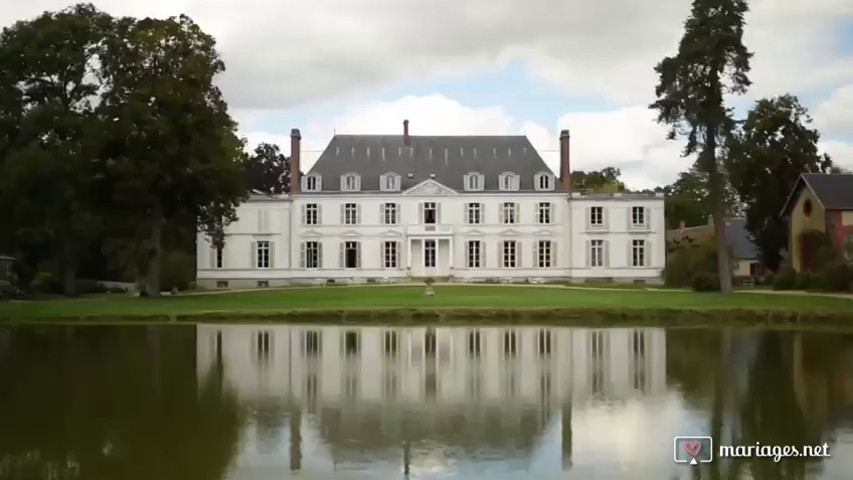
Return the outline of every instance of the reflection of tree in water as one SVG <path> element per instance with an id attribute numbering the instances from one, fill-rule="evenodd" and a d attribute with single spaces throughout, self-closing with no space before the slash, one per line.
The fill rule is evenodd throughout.
<path id="1" fill-rule="evenodd" d="M 222 388 L 222 380 L 216 368 L 199 384 L 195 374 L 195 328 L 170 327 L 165 328 L 120 327 L 15 328 L 11 332 L 10 345 L 0 369 L 0 442 L 0 477 L 12 479 L 58 478 L 115 479 L 217 480 L 222 478 L 233 456 L 240 426 L 236 397 Z"/>

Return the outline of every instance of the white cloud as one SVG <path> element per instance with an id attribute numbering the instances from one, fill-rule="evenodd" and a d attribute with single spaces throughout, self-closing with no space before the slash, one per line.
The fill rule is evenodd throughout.
<path id="1" fill-rule="evenodd" d="M 833 164 L 848 170 L 853 170 L 853 143 L 831 140 L 819 142 L 819 151 L 827 153 L 833 159 Z"/>
<path id="2" fill-rule="evenodd" d="M 284 108 L 382 86 L 401 79 L 483 69 L 516 57 L 529 60 L 533 74 L 576 93 L 603 95 L 627 105 L 645 103 L 653 95 L 655 62 L 674 53 L 690 3 L 683 0 L 658 0 L 653 4 L 628 0 L 488 0 L 409 2 L 394 0 L 317 0 L 294 2 L 267 0 L 153 0 L 145 2 L 102 0 L 97 5 L 110 13 L 163 16 L 187 13 L 217 39 L 228 69 L 220 81 L 232 107 L 270 109 Z M 853 79 L 853 58 L 839 56 L 833 35 L 842 20 L 853 15 L 853 3 L 848 0 L 753 0 L 746 30 L 746 45 L 756 53 L 753 63 L 754 94 L 762 96 L 838 84 Z M 0 25 L 67 5 L 67 0 L 13 0 L 0 11 Z"/>
<path id="3" fill-rule="evenodd" d="M 351 106 L 343 114 L 332 119 L 320 119 L 310 122 L 302 129 L 304 169 L 309 169 L 334 134 L 402 134 L 402 119 L 410 119 L 410 133 L 414 135 L 497 135 L 526 134 L 548 165 L 557 173 L 559 164 L 558 139 L 560 129 L 571 129 L 571 158 L 573 170 L 596 170 L 610 166 L 622 169 L 624 180 L 633 188 L 649 188 L 673 182 L 678 172 L 690 166 L 690 160 L 680 158 L 681 143 L 666 141 L 666 128 L 654 123 L 654 113 L 643 106 L 630 107 L 607 112 L 572 112 L 561 117 L 556 125 L 549 128 L 533 121 L 516 118 L 501 107 L 471 108 L 441 95 L 431 95 L 419 97 L 409 96 L 392 102 L 375 102 Z M 260 141 L 275 141 L 289 154 L 290 137 L 285 133 L 247 132 L 252 145 Z"/>
<path id="4" fill-rule="evenodd" d="M 853 82 L 838 89 L 826 100 L 817 105 L 812 112 L 815 122 L 823 135 L 844 134 L 849 135 L 853 134 Z"/>

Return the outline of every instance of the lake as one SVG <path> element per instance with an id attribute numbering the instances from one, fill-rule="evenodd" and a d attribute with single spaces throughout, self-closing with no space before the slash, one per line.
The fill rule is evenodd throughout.
<path id="1" fill-rule="evenodd" d="M 406 478 L 415 479 L 563 479 L 612 478 L 639 479 L 849 479 L 853 468 L 853 334 L 827 332 L 648 328 L 412 327 L 211 324 L 195 326 L 0 326 L 0 479 L 213 480 Z M 674 463 L 674 436 L 710 435 L 718 445 L 828 445 L 829 458 L 723 458 L 695 466 Z"/>

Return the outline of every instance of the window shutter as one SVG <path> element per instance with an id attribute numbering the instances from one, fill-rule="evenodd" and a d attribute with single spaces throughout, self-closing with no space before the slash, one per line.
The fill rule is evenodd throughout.
<path id="1" fill-rule="evenodd" d="M 402 268 L 402 262 L 401 264 L 402 256 L 402 242 L 397 241 L 396 244 L 396 266 L 398 269 Z"/>
<path id="2" fill-rule="evenodd" d="M 504 216 L 505 218 L 504 211 L 505 207 L 503 203 L 502 203 L 500 204 L 499 205 L 499 219 L 498 223 L 503 224 L 504 222 Z"/>
<path id="3" fill-rule="evenodd" d="M 533 249 L 533 266 L 536 267 L 540 267 L 540 261 L 539 250 L 540 252 L 539 243 L 540 243 L 538 240 L 534 240 Z"/>
<path id="4" fill-rule="evenodd" d="M 356 268 L 361 268 L 361 242 L 356 242 L 355 247 L 356 245 Z"/>
<path id="5" fill-rule="evenodd" d="M 627 248 L 626 265 L 629 267 L 634 267 L 633 258 L 633 239 L 629 237 L 627 241 Z"/>
<path id="6" fill-rule="evenodd" d="M 401 208 L 401 204 L 397 203 L 395 207 L 395 224 L 400 224 L 401 222 L 401 213 L 402 215 Z"/>
<path id="7" fill-rule="evenodd" d="M 301 224 L 303 225 L 307 224 L 307 205 L 302 204 L 304 205 L 301 205 Z"/>
<path id="8" fill-rule="evenodd" d="M 362 223 L 361 222 L 361 206 L 362 205 L 358 204 L 356 206 L 356 219 L 355 223 L 358 224 Z"/>
<path id="9" fill-rule="evenodd" d="M 380 216 L 379 223 L 382 224 L 387 224 L 385 215 L 386 211 L 386 204 L 381 202 L 380 207 Z"/>
<path id="10" fill-rule="evenodd" d="M 419 225 L 424 223 L 424 203 L 419 203 L 418 220 Z"/>
<path id="11" fill-rule="evenodd" d="M 588 239 L 586 242 L 585 240 L 585 266 L 590 268 L 591 264 L 591 243 Z"/>
<path id="12" fill-rule="evenodd" d="M 216 268 L 216 255 L 217 249 L 213 246 L 210 247 L 209 262 L 209 268 Z"/>
<path id="13" fill-rule="evenodd" d="M 591 216 L 592 208 L 590 207 L 586 207 L 586 221 L 587 229 L 590 229 L 592 225 L 592 214 Z"/>
<path id="14" fill-rule="evenodd" d="M 339 245 L 339 268 L 343 269 L 346 266 L 345 261 L 345 242 L 341 241 Z"/>
<path id="15" fill-rule="evenodd" d="M 513 223 L 519 224 L 521 223 L 520 214 L 520 203 L 515 203 L 514 206 L 514 211 L 515 219 L 514 217 L 515 222 Z"/>
<path id="16" fill-rule="evenodd" d="M 323 243 L 319 241 L 318 240 L 317 249 L 317 254 L 318 260 L 317 264 L 318 268 L 323 268 Z"/>
<path id="17" fill-rule="evenodd" d="M 275 266 L 274 260 L 275 252 L 275 242 L 271 241 L 269 243 L 269 268 L 274 270 Z"/>
<path id="18" fill-rule="evenodd" d="M 652 247 L 652 243 L 649 239 L 644 242 L 644 262 L 643 267 L 652 267 L 652 262 L 651 262 L 653 250 Z"/>
<path id="19" fill-rule="evenodd" d="M 626 212 L 626 227 L 629 231 L 630 230 L 633 224 L 632 207 L 627 207 Z"/>
<path id="20" fill-rule="evenodd" d="M 485 203 L 480 203 L 480 215 L 478 223 L 482 224 L 486 223 L 485 210 Z"/>
<path id="21" fill-rule="evenodd" d="M 605 240 L 604 242 L 603 240 L 603 252 L 604 260 L 603 264 L 605 268 L 610 266 L 609 251 L 609 240 Z"/>
<path id="22" fill-rule="evenodd" d="M 553 267 L 557 267 L 558 265 L 558 253 L 557 248 L 558 242 L 554 241 L 551 241 L 551 266 Z"/>
<path id="23" fill-rule="evenodd" d="M 516 263 L 515 261 L 516 268 L 521 268 L 523 264 L 522 265 L 522 260 L 523 242 L 519 241 L 515 241 L 515 243 Z"/>
<path id="24" fill-rule="evenodd" d="M 306 268 L 307 266 L 306 257 L 307 259 L 307 242 L 303 242 L 301 243 L 300 254 L 300 259 L 299 268 Z"/>
<path id="25" fill-rule="evenodd" d="M 319 225 L 323 223 L 322 220 L 322 204 L 317 203 L 317 216 L 316 223 Z"/>
<path id="26" fill-rule="evenodd" d="M 556 222 L 556 203 L 551 201 L 550 206 L 550 215 L 549 219 L 551 224 L 557 223 Z"/>
<path id="27" fill-rule="evenodd" d="M 341 204 L 340 207 L 340 222 L 341 224 L 345 224 L 345 216 L 346 206 L 345 204 Z"/>
<path id="28" fill-rule="evenodd" d="M 437 224 L 441 224 L 441 203 L 437 202 L 436 203 L 436 222 Z"/>
<path id="29" fill-rule="evenodd" d="M 249 268 L 253 269 L 257 268 L 257 242 L 253 241 L 250 244 L 250 264 Z"/>
<path id="30" fill-rule="evenodd" d="M 602 228 L 606 230 L 609 229 L 609 218 L 608 211 L 606 207 L 602 206 L 601 208 L 602 216 Z M 605 242 L 605 246 L 606 244 L 608 242 Z"/>
<path id="31" fill-rule="evenodd" d="M 651 211 L 650 207 L 644 207 L 644 221 L 645 229 L 647 230 L 651 229 Z"/>
<path id="32" fill-rule="evenodd" d="M 487 266 L 486 262 L 487 258 L 486 251 L 486 242 L 484 241 L 480 241 L 480 244 L 481 268 L 486 268 Z"/>

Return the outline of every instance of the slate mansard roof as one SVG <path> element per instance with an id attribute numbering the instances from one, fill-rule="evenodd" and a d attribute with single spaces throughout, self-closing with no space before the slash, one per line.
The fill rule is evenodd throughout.
<path id="1" fill-rule="evenodd" d="M 308 173 L 321 175 L 322 181 L 322 193 L 340 192 L 340 176 L 349 172 L 361 175 L 361 191 L 380 191 L 380 175 L 392 172 L 401 176 L 401 192 L 431 178 L 450 188 L 464 193 L 464 175 L 475 171 L 484 176 L 484 191 L 498 191 L 499 176 L 506 171 L 519 175 L 519 192 L 534 192 L 534 175 L 543 172 L 553 174 L 526 136 L 409 136 L 409 146 L 404 145 L 404 136 L 399 135 L 336 135 Z M 555 177 L 555 186 L 551 193 L 564 190 Z"/>

